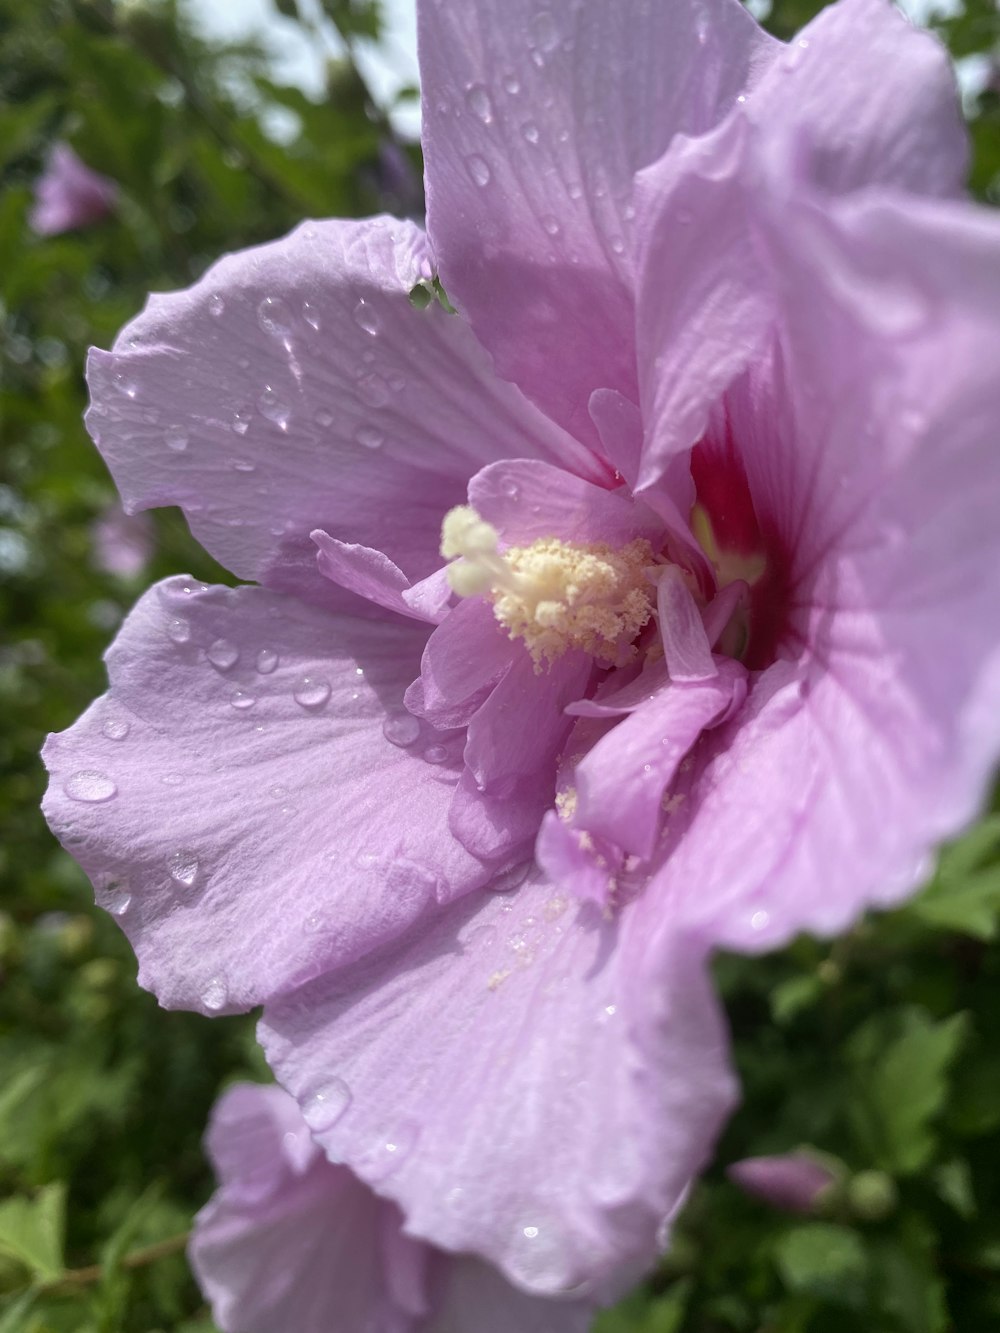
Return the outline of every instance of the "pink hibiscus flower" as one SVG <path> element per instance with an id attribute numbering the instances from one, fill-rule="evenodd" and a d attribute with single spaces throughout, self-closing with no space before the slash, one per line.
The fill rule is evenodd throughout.
<path id="1" fill-rule="evenodd" d="M 324 1150 L 404 1211 L 408 1232 L 440 1248 L 482 1254 L 526 1291 L 607 1294 L 640 1273 L 734 1098 L 723 1031 L 704 968 L 711 948 L 769 949 L 803 930 L 830 932 L 918 887 L 934 845 L 977 813 L 1000 742 L 1000 602 L 995 445 L 1000 225 L 961 197 L 966 148 L 946 54 L 881 0 L 841 0 L 788 47 L 765 36 L 736 2 L 662 4 L 423 3 L 420 10 L 429 232 L 387 219 L 306 223 L 285 240 L 223 259 L 186 293 L 154 296 L 109 352 L 92 353 L 90 427 L 131 510 L 180 503 L 200 541 L 251 587 L 224 589 L 173 578 L 142 598 L 107 655 L 111 690 L 49 748 L 48 818 L 137 948 L 141 980 L 165 1005 L 228 1013 L 263 1004 L 264 1050 Z M 460 314 L 409 297 L 436 271 Z"/>
<path id="2" fill-rule="evenodd" d="M 295 1101 L 278 1087 L 242 1084 L 230 1087 L 215 1105 L 205 1144 L 219 1182 L 219 1188 L 195 1220 L 189 1251 L 192 1267 L 223 1333 L 362 1333 L 550 1333 L 585 1333 L 592 1311 L 583 1302 L 546 1300 L 520 1293 L 478 1258 L 446 1254 L 406 1235 L 400 1210 L 371 1191 L 345 1167 L 331 1164 L 315 1143 Z"/>
<path id="3" fill-rule="evenodd" d="M 115 207 L 119 191 L 116 182 L 88 167 L 67 143 L 55 143 L 49 153 L 45 168 L 35 184 L 35 201 L 29 216 L 29 225 L 39 236 L 50 236 L 88 226 L 108 215 Z"/>

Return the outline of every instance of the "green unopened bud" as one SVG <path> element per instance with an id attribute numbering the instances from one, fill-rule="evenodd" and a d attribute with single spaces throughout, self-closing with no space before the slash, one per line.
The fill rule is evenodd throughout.
<path id="1" fill-rule="evenodd" d="M 884 1172 L 875 1170 L 867 1170 L 859 1173 L 850 1179 L 847 1186 L 847 1202 L 852 1212 L 859 1218 L 869 1221 L 880 1221 L 887 1217 L 895 1210 L 898 1200 L 898 1192 L 894 1180 Z"/>

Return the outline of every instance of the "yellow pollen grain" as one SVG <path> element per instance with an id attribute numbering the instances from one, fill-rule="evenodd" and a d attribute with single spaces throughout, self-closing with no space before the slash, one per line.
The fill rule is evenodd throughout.
<path id="1" fill-rule="evenodd" d="M 555 804 L 559 817 L 565 821 L 569 821 L 576 811 L 578 797 L 576 787 L 571 787 L 556 793 Z"/>
<path id="2" fill-rule="evenodd" d="M 576 544 L 550 536 L 500 553 L 496 530 L 466 505 L 447 514 L 442 531 L 442 554 L 461 557 L 449 567 L 449 581 L 459 596 L 487 595 L 493 603 L 495 617 L 511 638 L 524 641 L 538 670 L 573 649 L 582 650 L 604 665 L 623 665 L 636 654 L 632 642 L 654 613 L 655 589 L 645 573 L 655 562 L 649 541 L 639 538 L 618 549 L 604 543 Z"/>

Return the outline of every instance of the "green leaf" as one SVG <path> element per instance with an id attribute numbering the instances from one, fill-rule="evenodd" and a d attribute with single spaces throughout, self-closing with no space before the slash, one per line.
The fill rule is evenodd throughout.
<path id="1" fill-rule="evenodd" d="M 791 1291 L 805 1292 L 855 1306 L 863 1301 L 868 1262 L 864 1248 L 858 1236 L 849 1229 L 832 1223 L 816 1222 L 791 1229 L 778 1239 L 774 1251 L 775 1260 L 784 1283 Z"/>
<path id="2" fill-rule="evenodd" d="M 909 1009 L 875 1017 L 853 1034 L 847 1049 L 855 1065 L 856 1095 L 850 1109 L 857 1134 L 877 1165 L 891 1173 L 908 1174 L 917 1171 L 930 1159 L 936 1146 L 932 1125 L 948 1094 L 948 1071 L 968 1031 L 968 1015 L 959 1014 L 935 1023 L 923 1010 Z"/>
<path id="3" fill-rule="evenodd" d="M 40 1190 L 33 1198 L 13 1197 L 0 1203 L 0 1250 L 22 1263 L 36 1278 L 47 1281 L 58 1279 L 64 1270 L 63 1244 L 66 1188 L 64 1182 L 55 1182 Z"/>

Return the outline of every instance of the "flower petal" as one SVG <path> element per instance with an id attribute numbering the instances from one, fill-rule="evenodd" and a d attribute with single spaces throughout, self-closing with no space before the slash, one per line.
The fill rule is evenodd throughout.
<path id="1" fill-rule="evenodd" d="M 635 401 L 631 234 L 633 174 L 661 155 L 677 132 L 699 133 L 714 125 L 779 48 L 737 3 L 593 4 L 564 0 L 540 10 L 531 0 L 489 0 L 474 7 L 423 0 L 418 5 L 429 231 L 446 289 L 496 360 L 497 369 L 572 433 L 597 448 L 598 438 L 587 407 L 595 388 L 615 388 Z"/>
<path id="2" fill-rule="evenodd" d="M 188 291 L 152 297 L 144 311 L 121 332 L 111 353 L 92 351 L 88 371 L 93 403 L 86 419 L 131 511 L 161 504 L 181 504 L 198 539 L 235 574 L 327 604 L 349 605 L 317 571 L 310 533 L 319 527 L 337 539 L 381 550 L 414 581 L 438 568 L 440 521 L 449 507 L 463 500 L 468 475 L 493 458 L 534 454 L 593 468 L 586 456 L 496 375 L 466 324 L 434 303 L 418 311 L 407 294 L 429 271 L 425 237 L 413 224 L 384 219 L 305 223 L 283 240 L 223 258 Z"/>
<path id="3" fill-rule="evenodd" d="M 428 623 L 439 623 L 446 613 L 450 589 L 446 582 L 432 575 L 436 583 L 431 596 L 418 599 L 417 605 L 405 595 L 413 592 L 413 587 L 400 569 L 384 553 L 356 544 L 340 542 L 319 529 L 310 535 L 318 548 L 317 564 L 320 572 L 335 583 L 384 608 Z"/>
<path id="4" fill-rule="evenodd" d="M 998 587 L 1000 484 L 995 441 L 1000 394 L 995 355 L 1000 305 L 1000 225 L 992 213 L 970 206 L 873 192 L 851 201 L 801 195 L 776 205 L 768 221 L 784 335 L 780 384 L 784 403 L 766 431 L 736 429 L 754 499 L 782 529 L 797 551 L 787 656 L 755 681 L 744 715 L 713 733 L 661 879 L 683 917 L 728 947 L 752 949 L 780 944 L 802 929 L 828 934 L 845 929 L 866 906 L 896 903 L 924 881 L 936 843 L 958 832 L 981 808 L 1000 745 L 1000 591 Z M 732 406 L 752 422 L 749 392 L 732 395 Z"/>
<path id="5" fill-rule="evenodd" d="M 514 1289 L 486 1264 L 468 1256 L 444 1254 L 404 1234 L 398 1207 L 377 1197 L 345 1167 L 330 1164 L 315 1145 L 296 1102 L 278 1087 L 243 1084 L 228 1088 L 214 1108 L 205 1143 L 221 1186 L 196 1218 L 188 1255 L 200 1285 L 211 1303 L 216 1322 L 227 1333 L 328 1333 L 331 1328 L 349 1333 L 375 1329 L 380 1333 L 559 1333 L 586 1333 L 593 1309 L 582 1301 L 544 1301 Z"/>
<path id="6" fill-rule="evenodd" d="M 49 740 L 46 756 L 52 775 L 45 809 L 51 825 L 91 876 L 103 905 L 116 914 L 139 955 L 141 981 L 167 1006 L 209 1011 L 245 1009 L 336 962 L 359 955 L 408 926 L 440 892 L 445 898 L 486 881 L 487 870 L 444 832 L 457 775 L 421 757 L 438 736 L 402 710 L 403 689 L 416 670 L 425 628 L 335 617 L 257 588 L 208 589 L 180 577 L 150 590 L 132 613 L 108 655 L 111 689 L 68 731 Z"/>
<path id="7" fill-rule="evenodd" d="M 259 1034 L 281 1082 L 297 1096 L 322 1147 L 403 1207 L 409 1232 L 441 1246 L 469 1248 L 496 1263 L 516 1284 L 540 1294 L 580 1287 L 600 1292 L 633 1279 L 654 1258 L 656 1229 L 703 1161 L 732 1094 L 719 1018 L 694 941 L 667 941 L 660 902 L 641 898 L 612 923 L 588 907 L 574 908 L 534 871 L 517 891 L 455 905 L 401 943 L 345 973 L 320 979 L 266 1010 Z M 350 1088 L 351 1101 L 332 1116 L 313 1098 L 334 1077 Z M 648 969 L 651 951 L 671 964 L 654 987 Z"/>

